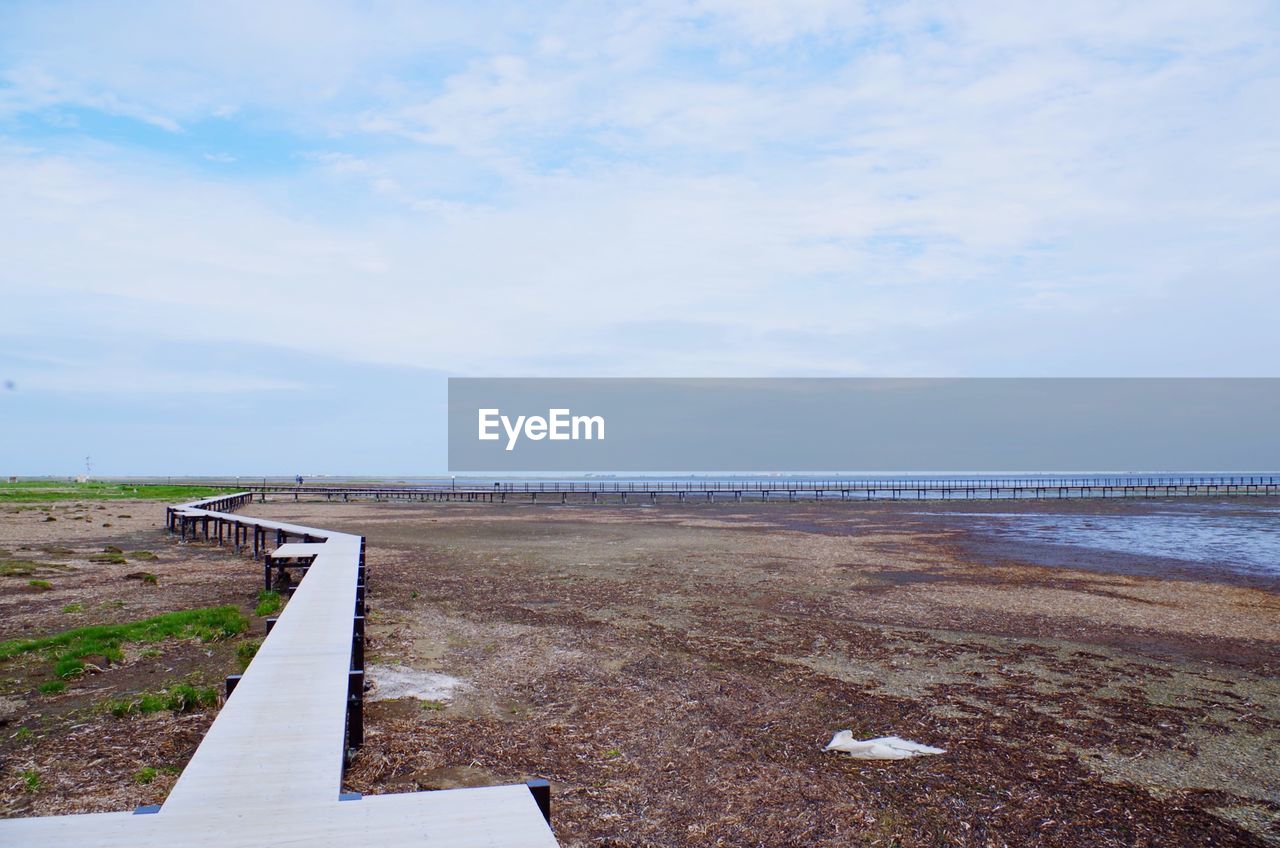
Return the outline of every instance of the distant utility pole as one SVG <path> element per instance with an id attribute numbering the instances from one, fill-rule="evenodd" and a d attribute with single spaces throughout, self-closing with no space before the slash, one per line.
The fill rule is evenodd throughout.
<path id="1" fill-rule="evenodd" d="M 90 477 L 92 472 L 91 457 L 86 455 L 85 460 L 86 474 L 86 478 Z"/>

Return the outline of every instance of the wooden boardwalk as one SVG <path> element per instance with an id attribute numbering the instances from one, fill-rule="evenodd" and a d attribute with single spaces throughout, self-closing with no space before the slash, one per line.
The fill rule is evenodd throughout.
<path id="1" fill-rule="evenodd" d="M 897 500 L 1054 499 L 1137 497 L 1257 496 L 1280 494 L 1280 475 L 1125 475 L 1121 476 L 825 479 L 637 481 L 558 481 L 393 485 L 332 485 L 309 483 L 302 485 L 252 485 L 245 488 L 258 496 L 322 497 L 328 500 L 366 499 L 380 501 L 580 503 L 682 502 L 809 500 L 838 501 Z"/>
<path id="2" fill-rule="evenodd" d="M 547 848 L 557 845 L 539 802 L 528 784 L 344 799 L 340 795 L 345 758 L 362 742 L 364 567 L 364 538 L 354 535 L 234 515 L 230 512 L 251 500 L 251 493 L 244 492 L 169 508 L 169 530 L 245 549 L 251 534 L 260 554 L 271 537 L 278 543 L 271 556 L 307 558 L 306 573 L 244 674 L 234 679 L 234 689 L 163 805 L 157 808 L 118 813 L 0 820 L 0 846 L 7 848 L 165 848 L 212 843 L 224 848 L 271 846 L 435 846 L 455 848 Z M 540 802 L 549 803 L 540 785 Z"/>

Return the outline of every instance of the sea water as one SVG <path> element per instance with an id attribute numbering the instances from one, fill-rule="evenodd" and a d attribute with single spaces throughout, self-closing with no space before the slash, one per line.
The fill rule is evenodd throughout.
<path id="1" fill-rule="evenodd" d="M 1250 504 L 1247 498 L 1224 501 L 1198 500 L 1171 504 L 1165 501 L 1151 511 L 1130 513 L 1030 512 L 953 512 L 924 514 L 965 518 L 967 526 L 1008 541 L 1078 547 L 1139 556 L 1227 566 L 1239 572 L 1264 576 L 1280 576 L 1280 509 L 1268 504 Z"/>

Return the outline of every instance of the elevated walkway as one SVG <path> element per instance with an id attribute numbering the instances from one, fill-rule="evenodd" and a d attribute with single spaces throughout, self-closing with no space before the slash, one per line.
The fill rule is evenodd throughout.
<path id="1" fill-rule="evenodd" d="M 304 577 L 163 804 L 157 809 L 132 812 L 0 820 L 0 846 L 7 848 L 157 848 L 203 844 L 229 848 L 360 846 L 467 848 L 552 848 L 557 845 L 548 822 L 546 787 L 526 784 L 340 799 L 344 759 L 362 742 L 364 567 L 363 537 L 230 514 L 252 497 L 244 492 L 169 508 L 169 530 L 224 541 L 233 538 L 237 549 L 252 531 L 256 545 L 273 533 L 280 543 L 270 556 L 284 558 L 313 557 Z"/>

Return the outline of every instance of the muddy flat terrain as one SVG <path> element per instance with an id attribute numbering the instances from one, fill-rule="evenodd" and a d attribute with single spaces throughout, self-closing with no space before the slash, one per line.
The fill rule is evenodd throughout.
<path id="1" fill-rule="evenodd" d="M 465 681 L 451 701 L 401 699 L 371 705 L 366 746 L 347 778 L 351 789 L 373 794 L 548 777 L 553 782 L 556 832 L 564 845 L 1251 845 L 1280 843 L 1280 596 L 1208 570 L 1191 580 L 1023 563 L 1011 543 L 975 557 L 984 540 L 964 531 L 964 518 L 920 516 L 905 504 L 624 507 L 267 504 L 253 512 L 367 534 L 372 572 L 372 661 L 446 673 Z M 948 750 L 946 755 L 892 763 L 857 762 L 821 749 L 840 728 L 864 737 L 894 734 Z M 1098 511 L 1151 509 L 1149 502 L 1093 503 Z"/>
<path id="2" fill-rule="evenodd" d="M 79 628 L 134 622 L 173 612 L 225 605 L 239 606 L 250 627 L 239 637 L 207 643 L 195 638 L 124 644 L 119 660 L 89 656 L 83 673 L 59 679 L 45 650 L 0 660 L 0 817 L 128 810 L 162 801 L 216 715 L 216 703 L 183 710 L 116 716 L 109 711 L 112 703 L 183 685 L 220 690 L 226 675 L 240 671 L 239 649 L 259 638 L 263 622 L 252 614 L 262 574 L 251 562 L 210 546 L 179 546 L 164 530 L 163 502 L 117 500 L 0 506 L 0 642 L 46 636 Z"/>
<path id="3" fill-rule="evenodd" d="M 978 531 L 981 519 L 950 513 L 1034 509 L 1035 505 L 931 505 L 926 515 L 908 503 L 590 506 L 281 503 L 252 506 L 251 513 L 364 534 L 369 538 L 371 665 L 461 680 L 449 694 L 372 701 L 366 709 L 366 743 L 347 776 L 348 789 L 375 794 L 550 778 L 557 836 L 564 846 L 1277 845 L 1280 838 L 1280 594 L 1227 568 L 1192 568 L 1170 579 L 1150 557 L 1036 545 Z M 107 778 L 126 787 L 104 795 L 100 784 L 71 782 L 26 793 L 12 777 L 26 764 L 55 775 L 42 740 L 13 741 L 17 716 L 0 725 L 7 816 L 68 809 L 120 809 L 163 793 L 165 776 L 142 788 L 128 778 L 144 759 L 179 767 L 209 716 L 198 713 L 146 726 L 146 717 L 98 722 L 74 747 L 82 761 L 111 763 Z M 251 602 L 258 578 L 252 565 L 224 551 L 171 544 L 148 515 L 120 548 L 149 547 L 176 573 L 160 575 L 161 588 L 192 568 L 204 577 L 174 602 Z M 859 762 L 821 749 L 842 728 L 864 738 L 893 734 L 947 750 L 944 755 L 890 763 Z M 59 598 L 6 589 L 2 638 L 55 628 Z M 21 710 L 51 711 L 81 684 L 41 705 L 27 681 L 4 692 Z M 1159 509 L 1159 501 L 1048 505 L 1108 514 Z M 121 577 L 118 583 L 89 580 L 53 591 L 152 590 Z M 213 678 L 234 670 L 229 646 L 210 651 L 202 668 Z M 68 546 L 88 552 L 116 528 L 78 528 Z M 151 596 L 127 594 L 126 603 L 153 610 Z M 6 514 L 3 534 L 26 540 Z M 89 573 L 90 563 L 71 557 L 76 573 Z M 7 663 L 0 674 L 24 681 Z"/>

